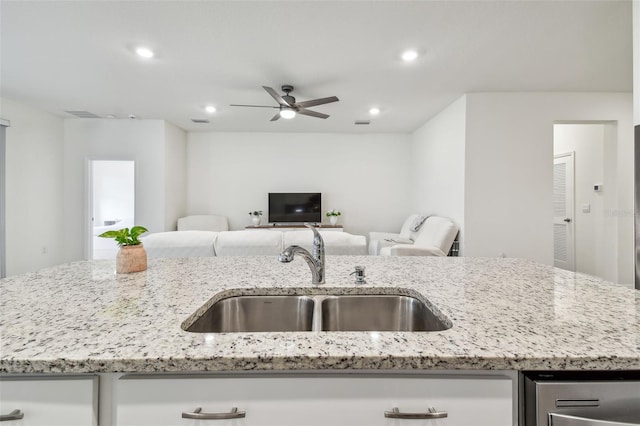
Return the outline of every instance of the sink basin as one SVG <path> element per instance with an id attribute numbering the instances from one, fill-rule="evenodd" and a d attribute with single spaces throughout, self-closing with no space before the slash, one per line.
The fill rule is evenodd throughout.
<path id="1" fill-rule="evenodd" d="M 411 331 L 415 332 L 442 331 L 451 327 L 450 321 L 437 317 L 425 303 L 413 297 L 400 295 L 248 295 L 246 296 L 235 296 L 220 300 L 215 303 L 188 327 L 183 327 L 185 331 L 207 333 L 313 331 Z"/>
<path id="2" fill-rule="evenodd" d="M 312 331 L 314 300 L 307 296 L 264 296 L 240 296 L 232 297 L 218 301 L 190 326 L 185 330 L 192 332 L 266 332 L 289 331 Z"/>
<path id="3" fill-rule="evenodd" d="M 321 308 L 322 314 L 322 331 L 440 331 L 452 327 L 434 315 L 424 303 L 413 297 L 394 295 L 342 295 L 326 297 L 322 302 Z"/>

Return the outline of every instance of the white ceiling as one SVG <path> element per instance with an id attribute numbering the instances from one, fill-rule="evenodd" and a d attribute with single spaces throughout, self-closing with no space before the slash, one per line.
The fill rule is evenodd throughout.
<path id="1" fill-rule="evenodd" d="M 111 113 L 122 119 L 132 113 L 143 119 L 165 119 L 189 131 L 359 132 L 411 132 L 464 93 L 503 91 L 632 91 L 632 34 L 631 1 L 321 1 L 5 1 L 0 3 L 1 33 L 0 95 L 70 118 L 65 110 L 85 110 L 104 117 Z M 336 95 L 340 102 L 312 108 L 332 116 L 325 120 L 300 116 L 292 120 L 269 121 L 275 109 L 229 107 L 229 103 L 276 105 L 261 86 L 271 86 L 279 92 L 281 84 L 292 84 L 298 101 Z M 407 47 L 417 48 L 422 55 L 411 65 L 402 62 L 398 55 Z M 158 55 L 145 61 L 132 53 L 137 44 L 149 45 Z M 368 126 L 355 126 L 353 121 L 369 119 L 368 109 L 377 105 L 383 112 Z M 219 110 L 210 117 L 202 109 L 209 103 Z M 210 118 L 210 124 L 192 124 L 191 118 Z"/>

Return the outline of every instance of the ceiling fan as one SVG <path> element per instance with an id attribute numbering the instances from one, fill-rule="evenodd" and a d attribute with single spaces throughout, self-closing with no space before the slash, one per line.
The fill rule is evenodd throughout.
<path id="1" fill-rule="evenodd" d="M 285 95 L 279 95 L 272 87 L 261 86 L 278 102 L 279 106 L 246 105 L 232 104 L 230 106 L 250 107 L 275 108 L 280 110 L 270 121 L 275 121 L 281 118 L 290 119 L 295 117 L 296 113 L 313 117 L 325 119 L 329 117 L 329 115 L 306 109 L 311 107 L 339 101 L 339 99 L 335 96 L 300 102 L 296 102 L 296 99 L 290 95 L 294 88 L 292 85 L 283 85 L 281 88 Z"/>

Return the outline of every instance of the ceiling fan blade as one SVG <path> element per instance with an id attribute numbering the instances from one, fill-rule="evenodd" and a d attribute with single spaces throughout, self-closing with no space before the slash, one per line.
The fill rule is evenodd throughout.
<path id="1" fill-rule="evenodd" d="M 331 96 L 333 97 L 329 97 L 312 100 L 295 103 L 297 104 L 295 105 L 301 108 L 306 108 L 315 106 L 335 102 L 340 100 L 335 96 Z"/>
<path id="2" fill-rule="evenodd" d="M 229 106 L 240 107 L 252 107 L 269 108 L 278 108 L 280 107 L 274 106 L 268 106 L 252 105 L 236 104 L 232 104 Z"/>
<path id="3" fill-rule="evenodd" d="M 298 114 L 305 115 L 313 117 L 325 119 L 329 117 L 329 115 L 309 110 L 305 109 L 299 109 L 297 112 Z"/>
<path id="4" fill-rule="evenodd" d="M 273 117 L 272 118 L 270 121 L 277 121 L 280 117 L 280 113 L 278 112 L 279 113 L 275 113 L 277 114 Z"/>
<path id="5" fill-rule="evenodd" d="M 261 86 L 281 105 L 290 106 L 275 90 L 270 87 L 265 86 Z"/>

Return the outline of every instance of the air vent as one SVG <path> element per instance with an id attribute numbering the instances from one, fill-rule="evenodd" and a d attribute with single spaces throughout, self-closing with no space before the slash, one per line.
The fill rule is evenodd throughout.
<path id="1" fill-rule="evenodd" d="M 372 122 L 369 120 L 357 120 L 353 123 L 356 125 L 368 125 Z"/>
<path id="2" fill-rule="evenodd" d="M 198 119 L 192 118 L 191 121 L 195 123 L 202 124 L 206 124 L 210 122 L 208 119 Z"/>
<path id="3" fill-rule="evenodd" d="M 100 116 L 99 116 L 87 111 L 64 111 L 67 113 L 75 116 L 81 118 L 100 118 Z"/>

